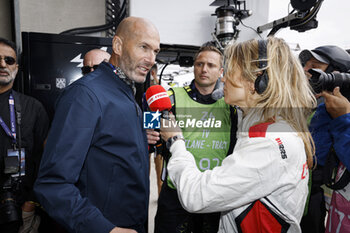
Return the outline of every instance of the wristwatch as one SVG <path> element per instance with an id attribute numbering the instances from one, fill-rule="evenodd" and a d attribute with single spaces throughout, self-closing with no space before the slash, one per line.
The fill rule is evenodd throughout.
<path id="1" fill-rule="evenodd" d="M 171 149 L 170 148 L 174 142 L 180 139 L 181 140 L 185 141 L 183 136 L 181 135 L 176 135 L 172 137 L 171 137 L 167 140 L 166 145 L 167 149 Z"/>

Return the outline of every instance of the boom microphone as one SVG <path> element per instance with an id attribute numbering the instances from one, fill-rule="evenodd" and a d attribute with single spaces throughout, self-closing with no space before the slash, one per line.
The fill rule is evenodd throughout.
<path id="1" fill-rule="evenodd" d="M 146 97 L 147 103 L 151 111 L 157 111 L 161 112 L 166 110 L 168 111 L 172 108 L 171 101 L 165 89 L 160 85 L 154 85 L 150 87 L 149 87 L 146 92 Z"/>
<path id="2" fill-rule="evenodd" d="M 212 99 L 216 100 L 216 101 L 220 99 L 224 96 L 224 85 L 222 81 L 221 83 L 221 79 L 220 77 L 217 81 L 216 86 L 215 84 L 214 90 L 211 95 Z"/>

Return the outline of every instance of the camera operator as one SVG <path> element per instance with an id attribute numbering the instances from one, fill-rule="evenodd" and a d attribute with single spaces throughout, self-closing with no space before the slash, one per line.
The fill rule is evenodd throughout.
<path id="1" fill-rule="evenodd" d="M 322 46 L 310 51 L 306 49 L 300 53 L 299 57 L 304 67 L 305 72 L 308 77 L 317 97 L 324 97 L 319 99 L 319 104 L 310 122 L 310 129 L 315 143 L 317 162 L 318 166 L 312 173 L 312 182 L 308 213 L 303 219 L 301 223 L 303 232 L 336 232 L 336 228 L 340 226 L 340 232 L 350 232 L 344 227 L 349 225 L 350 221 L 348 217 L 350 213 L 350 193 L 349 176 L 346 175 L 350 169 L 350 149 L 349 145 L 350 141 L 350 104 L 348 100 L 350 95 L 350 74 L 348 74 L 350 67 L 350 55 L 344 50 L 336 46 Z M 326 213 L 325 203 L 322 186 L 322 183 L 334 190 L 329 209 L 326 230 L 324 225 Z M 331 173 L 333 173 L 333 168 L 338 173 L 336 178 L 331 178 Z M 341 176 L 340 171 L 344 172 L 345 175 Z M 339 217 L 345 215 L 344 219 Z"/>
<path id="2" fill-rule="evenodd" d="M 43 107 L 38 101 L 31 97 L 15 92 L 12 88 L 18 69 L 16 47 L 14 43 L 3 38 L 0 38 L 0 131 L 0 216 L 0 232 L 18 232 L 22 223 L 21 232 L 37 232 L 40 220 L 35 214 L 34 195 L 32 189 L 36 176 L 39 165 L 45 139 L 47 135 L 49 124 L 48 117 Z"/>

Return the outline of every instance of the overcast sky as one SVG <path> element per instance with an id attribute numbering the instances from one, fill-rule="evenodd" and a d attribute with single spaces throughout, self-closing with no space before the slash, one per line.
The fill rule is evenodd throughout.
<path id="1" fill-rule="evenodd" d="M 324 0 L 324 1 L 317 16 L 318 24 L 318 28 L 301 33 L 288 29 L 290 28 L 281 29 L 275 36 L 284 38 L 289 43 L 299 43 L 302 49 L 311 49 L 323 45 L 337 45 L 346 49 L 350 49 L 350 36 L 348 23 L 350 20 L 350 0 Z M 287 16 L 288 12 L 288 5 L 291 0 L 270 0 L 270 5 L 269 22 Z M 293 9 L 290 5 L 289 10 Z"/>

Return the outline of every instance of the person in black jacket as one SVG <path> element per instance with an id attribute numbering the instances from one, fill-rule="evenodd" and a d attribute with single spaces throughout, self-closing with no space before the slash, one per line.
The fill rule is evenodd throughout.
<path id="1" fill-rule="evenodd" d="M 35 199 L 33 191 L 33 184 L 36 178 L 45 141 L 49 126 L 49 122 L 48 117 L 41 103 L 34 98 L 15 92 L 12 88 L 18 69 L 16 47 L 14 43 L 3 38 L 0 38 L 0 137 L 0 232 L 18 232 L 20 226 L 22 221 L 21 216 L 23 217 L 23 223 L 22 230 L 27 230 L 33 228 L 38 228 L 40 222 L 39 217 L 35 215 Z M 18 161 L 18 157 L 21 157 L 21 168 L 19 171 Z M 15 170 L 11 170 L 14 166 Z"/>

